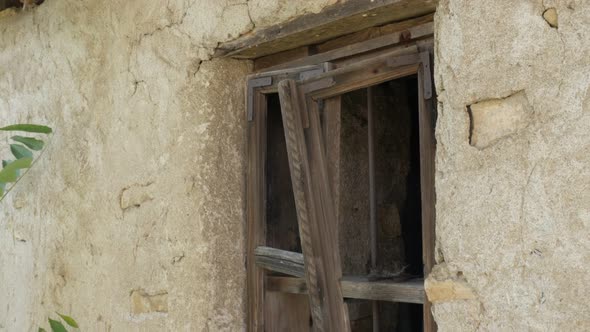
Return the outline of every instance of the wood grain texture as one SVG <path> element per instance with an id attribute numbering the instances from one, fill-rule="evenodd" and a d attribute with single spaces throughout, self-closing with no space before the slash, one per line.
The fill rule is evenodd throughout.
<path id="1" fill-rule="evenodd" d="M 322 264 L 319 266 L 322 271 L 322 294 L 326 305 L 324 309 L 324 316 L 328 317 L 330 322 L 330 331 L 350 331 L 350 325 L 347 306 L 344 302 L 340 282 L 342 275 L 342 270 L 340 258 L 338 232 L 334 231 L 334 227 L 337 223 L 330 183 L 325 152 L 325 144 L 322 130 L 321 117 L 319 112 L 320 104 L 306 97 L 301 100 L 309 115 L 309 127 L 306 134 L 312 183 L 310 187 L 314 200 L 316 216 L 312 224 L 316 232 L 312 235 L 314 239 L 314 244 L 321 249 Z"/>
<path id="2" fill-rule="evenodd" d="M 266 28 L 233 41 L 221 44 L 215 52 L 215 56 L 231 56 L 236 58 L 251 59 L 307 45 L 320 43 L 327 40 L 359 31 L 370 27 L 411 18 L 422 16 L 435 11 L 437 0 L 376 0 L 372 1 L 360 0 L 350 0 L 345 2 L 333 5 L 316 14 L 304 15 L 287 23 Z"/>
<path id="3" fill-rule="evenodd" d="M 370 281 L 367 277 L 359 276 L 345 276 L 341 282 L 342 291 L 345 298 L 398 302 L 413 303 L 421 304 L 425 302 L 424 282 L 423 279 L 413 279 L 401 281 L 390 280 Z M 267 291 L 300 294 L 307 294 L 307 289 L 305 280 L 301 278 L 273 276 L 266 276 Z"/>
<path id="4" fill-rule="evenodd" d="M 253 100 L 256 116 L 253 121 L 249 122 L 248 133 L 248 165 L 247 188 L 247 245 L 246 259 L 247 273 L 247 297 L 248 331 L 264 331 L 264 271 L 255 264 L 255 258 L 254 249 L 265 244 L 265 198 L 266 192 L 265 185 L 266 125 L 266 98 L 262 94 L 256 93 Z"/>
<path id="5" fill-rule="evenodd" d="M 350 331 L 346 307 L 343 300 L 339 282 L 341 273 L 338 243 L 331 226 L 335 223 L 335 216 L 326 166 L 325 152 L 317 103 L 310 110 L 304 100 L 300 100 L 300 93 L 294 80 L 283 80 L 278 86 L 290 164 L 291 176 L 298 216 L 305 265 L 306 279 L 309 290 L 312 316 L 314 320 L 314 328 L 327 331 Z M 303 119 L 304 112 L 309 114 L 309 128 L 304 130 Z"/>
<path id="6" fill-rule="evenodd" d="M 278 82 L 285 79 L 299 79 L 301 73 L 322 72 L 326 67 L 322 64 L 283 69 L 250 75 L 248 79 L 247 92 L 249 109 L 252 113 L 252 121 L 248 121 L 248 146 L 247 195 L 246 207 L 247 213 L 247 245 L 246 254 L 247 276 L 247 297 L 248 331 L 259 331 L 268 330 L 268 326 L 277 326 L 300 318 L 309 323 L 309 312 L 301 317 L 301 311 L 295 311 L 299 316 L 287 316 L 282 314 L 284 310 L 289 311 L 289 307 L 302 308 L 301 301 L 307 302 L 307 297 L 273 297 L 265 294 L 264 277 L 264 270 L 255 264 L 256 256 L 254 250 L 258 247 L 269 243 L 289 247 L 290 242 L 286 244 L 285 239 L 274 238 L 267 228 L 267 204 L 269 200 L 267 193 L 268 178 L 267 180 L 268 136 L 269 114 L 267 97 L 269 93 L 276 93 Z M 262 85 L 254 87 L 249 81 L 268 78 L 271 85 Z M 273 305 L 266 305 L 264 301 L 271 298 Z M 292 186 L 289 181 L 289 191 Z M 276 109 L 272 111 L 280 111 Z"/>
<path id="7" fill-rule="evenodd" d="M 430 68 L 426 68 L 422 65 L 418 73 L 419 107 L 419 130 L 420 152 L 421 209 L 422 217 L 422 234 L 424 274 L 427 277 L 435 263 L 434 253 L 435 251 L 435 162 L 435 144 L 433 115 L 434 111 L 433 106 L 433 98 L 426 98 L 425 91 L 425 82 L 432 84 Z M 432 305 L 427 300 L 424 304 L 424 331 L 429 332 L 437 331 L 436 323 L 432 315 Z"/>
<path id="8" fill-rule="evenodd" d="M 329 156 L 325 139 L 327 132 L 320 119 L 320 113 L 317 101 L 324 98 L 332 98 L 349 91 L 396 78 L 418 73 L 420 97 L 419 108 L 423 231 L 425 274 L 429 272 L 434 263 L 434 153 L 433 100 L 424 99 L 424 73 L 421 69 L 420 58 L 415 56 L 394 59 L 391 54 L 383 54 L 371 60 L 361 61 L 305 81 L 299 85 L 293 80 L 285 80 L 277 86 L 281 99 L 281 106 L 289 156 L 292 182 L 298 209 L 298 217 L 305 263 L 303 273 L 305 280 L 296 281 L 266 276 L 267 291 L 284 291 L 300 294 L 304 290 L 308 293 L 315 329 L 345 331 L 349 329 L 346 306 L 342 300 L 344 296 L 383 300 L 424 303 L 424 313 L 425 331 L 436 331 L 436 325 L 431 314 L 431 304 L 424 300 L 423 283 L 413 288 L 406 284 L 402 286 L 397 282 L 342 279 L 338 250 L 338 236 L 331 225 L 336 223 L 335 204 L 330 181 L 333 177 L 327 166 L 333 157 Z M 249 234 L 248 261 L 256 260 L 255 247 L 251 248 Z M 264 298 L 257 301 L 248 300 L 249 311 L 251 305 L 264 305 Z M 301 267 L 290 267 L 279 272 L 292 274 Z M 272 259 L 259 262 L 266 267 L 274 267 Z M 248 276 L 249 288 L 251 284 L 250 270 Z"/>
<path id="9" fill-rule="evenodd" d="M 417 72 L 420 62 L 420 58 L 415 48 L 407 49 L 410 53 L 400 55 L 397 51 L 384 54 L 374 58 L 361 61 L 345 67 L 333 70 L 301 82 L 301 88 L 309 92 L 309 97 L 315 100 L 319 100 L 336 96 L 355 90 L 384 82 L 390 80 L 414 74 Z M 332 83 L 329 86 L 314 90 L 311 89 L 307 86 L 315 83 L 313 82 L 330 79 Z"/>
<path id="10" fill-rule="evenodd" d="M 368 40 L 362 41 L 331 50 L 286 62 L 267 68 L 269 70 L 277 70 L 294 66 L 301 66 L 324 62 L 338 62 L 342 59 L 353 57 L 350 61 L 351 63 L 359 61 L 359 55 L 375 52 L 387 48 L 387 51 L 398 51 L 403 54 L 405 48 L 413 46 L 410 42 L 399 45 L 395 45 L 405 40 L 404 37 L 409 35 L 412 41 L 414 40 L 433 36 L 433 22 L 427 22 L 408 29 L 407 32 L 402 31 L 393 33 Z"/>
<path id="11" fill-rule="evenodd" d="M 432 29 L 425 30 L 417 27 L 421 27 L 432 26 L 433 18 L 433 14 L 429 14 L 423 16 L 380 26 L 374 26 L 358 32 L 336 38 L 313 46 L 316 53 L 319 54 L 344 47 L 369 41 L 382 36 L 389 36 L 391 41 L 396 40 L 393 44 L 406 42 L 432 34 Z"/>
<path id="12" fill-rule="evenodd" d="M 299 277 L 304 277 L 305 273 L 304 264 L 304 259 L 302 254 L 268 247 L 259 247 L 255 249 L 256 261 L 257 265 L 268 270 Z"/>
<path id="13" fill-rule="evenodd" d="M 279 65 L 280 64 L 297 59 L 309 56 L 310 54 L 308 46 L 302 46 L 296 48 L 269 55 L 255 59 L 254 64 L 254 70 L 259 71 L 266 68 Z"/>
<path id="14" fill-rule="evenodd" d="M 316 250 L 312 243 L 311 224 L 310 220 L 312 217 L 309 206 L 312 202 L 308 187 L 311 182 L 308 165 L 301 113 L 295 81 L 291 80 L 284 80 L 279 83 L 278 90 L 281 102 L 281 110 L 285 132 L 291 176 L 297 211 L 300 235 L 305 265 L 305 279 L 309 289 L 310 307 L 315 328 L 323 332 L 325 326 L 320 293 L 316 260 Z"/>
<path id="15" fill-rule="evenodd" d="M 335 219 L 336 223 L 332 228 L 338 233 L 339 225 L 340 187 L 340 147 L 341 141 L 340 137 L 341 131 L 341 96 L 335 96 L 335 97 L 324 100 L 324 105 L 322 113 L 322 127 L 325 144 L 325 152 L 330 184 L 331 184 L 332 194 L 335 212 Z M 337 233 L 335 237 L 339 238 Z"/>
<path id="16" fill-rule="evenodd" d="M 310 320 L 310 312 L 308 299 L 305 294 L 300 294 L 273 292 L 267 291 L 265 294 L 265 311 L 274 313 L 273 317 L 269 317 L 265 323 L 265 331 L 273 332 L 271 331 L 302 332 L 311 331 Z"/>
<path id="17" fill-rule="evenodd" d="M 415 279 L 404 281 L 385 280 L 373 281 L 369 281 L 367 277 L 346 277 L 341 281 L 344 296 L 348 298 L 365 299 L 381 301 L 386 301 L 424 304 L 425 295 L 423 279 Z"/>

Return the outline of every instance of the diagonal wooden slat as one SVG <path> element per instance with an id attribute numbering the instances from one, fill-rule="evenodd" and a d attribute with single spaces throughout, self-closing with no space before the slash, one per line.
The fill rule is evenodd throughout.
<path id="1" fill-rule="evenodd" d="M 319 331 L 350 331 L 346 307 L 343 300 L 339 281 L 341 272 L 337 240 L 329 234 L 335 218 L 325 163 L 319 117 L 316 110 L 312 112 L 313 118 L 309 119 L 309 129 L 304 129 L 302 115 L 306 106 L 300 99 L 300 93 L 294 80 L 284 80 L 278 84 L 289 162 L 305 265 L 305 279 L 307 283 L 314 328 Z"/>

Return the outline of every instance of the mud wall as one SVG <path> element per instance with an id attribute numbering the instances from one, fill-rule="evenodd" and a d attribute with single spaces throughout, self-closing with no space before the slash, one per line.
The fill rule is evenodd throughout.
<path id="1" fill-rule="evenodd" d="M 590 259 L 590 86 L 590 39 L 587 32 L 590 27 L 590 4 L 586 1 L 495 1 L 441 0 L 435 18 L 436 49 L 435 62 L 438 104 L 436 175 L 436 198 L 437 266 L 429 284 L 431 298 L 435 300 L 434 315 L 441 331 L 481 331 L 532 330 L 555 331 L 590 329 L 587 299 L 590 295 L 587 263 Z"/>
<path id="2" fill-rule="evenodd" d="M 185 331 L 234 331 L 244 329 L 244 175 L 245 165 L 244 78 L 251 69 L 251 62 L 210 58 L 218 43 L 234 39 L 253 30 L 322 8 L 335 1 L 183 1 L 88 1 L 50 0 L 27 12 L 3 11 L 0 18 L 0 123 L 33 122 L 51 125 L 56 131 L 41 161 L 0 206 L 0 331 L 33 331 L 56 311 L 72 314 L 85 330 L 108 331 L 156 330 Z"/>

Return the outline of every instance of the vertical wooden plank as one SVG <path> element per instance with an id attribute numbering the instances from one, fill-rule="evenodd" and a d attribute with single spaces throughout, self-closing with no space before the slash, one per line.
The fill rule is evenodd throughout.
<path id="1" fill-rule="evenodd" d="M 248 152 L 247 207 L 247 255 L 246 259 L 247 269 L 247 297 L 248 331 L 264 331 L 264 270 L 256 266 L 254 248 L 265 244 L 265 199 L 266 195 L 265 180 L 266 134 L 266 115 L 267 111 L 265 95 L 255 92 L 254 99 L 254 110 L 256 114 L 253 121 L 249 122 L 248 135 Z"/>
<path id="2" fill-rule="evenodd" d="M 324 101 L 323 120 L 322 124 L 326 153 L 325 151 L 327 165 L 329 176 L 329 180 L 331 184 L 332 194 L 335 212 L 336 223 L 333 227 L 338 234 L 340 215 L 339 217 L 340 197 L 340 147 L 341 141 L 340 137 L 341 125 L 341 96 L 337 96 L 335 97 L 329 98 Z"/>
<path id="3" fill-rule="evenodd" d="M 433 123 L 432 104 L 433 97 L 429 99 L 425 99 L 424 87 L 425 75 L 430 75 L 430 72 L 424 72 L 424 66 L 421 66 L 418 73 L 419 107 L 419 126 L 420 160 L 421 200 L 422 224 L 423 258 L 424 266 L 424 277 L 427 277 L 435 263 L 434 255 L 435 245 L 435 172 L 435 143 Z M 436 331 L 437 327 L 431 312 L 432 304 L 426 300 L 424 307 L 424 332 L 431 332 Z"/>
<path id="4" fill-rule="evenodd" d="M 341 121 L 342 103 L 341 96 L 335 96 L 324 100 L 324 104 L 322 118 L 323 139 L 325 146 L 326 165 L 328 173 L 329 182 L 331 186 L 335 218 L 332 226 L 334 238 L 335 246 L 338 250 L 338 259 L 340 259 L 340 205 L 340 188 L 341 144 Z M 340 267 L 337 272 L 341 274 L 342 269 Z M 348 313 L 345 314 L 349 317 Z"/>
<path id="5" fill-rule="evenodd" d="M 304 295 L 275 292 L 272 292 L 267 290 L 265 294 L 265 311 L 267 315 L 265 323 L 265 331 L 271 332 L 278 331 L 283 331 L 304 332 L 311 331 L 310 320 L 310 311 L 308 298 Z M 272 312 L 273 316 L 267 316 Z"/>
<path id="6" fill-rule="evenodd" d="M 340 286 L 341 271 L 337 240 L 332 227 L 335 223 L 334 209 L 328 177 L 319 111 L 316 102 L 309 111 L 309 128 L 304 130 L 302 116 L 307 104 L 300 96 L 296 83 L 292 80 L 283 80 L 278 86 L 290 164 L 291 176 L 296 204 L 305 265 L 307 283 L 314 328 L 319 331 L 350 331 L 347 314 Z"/>
<path id="7" fill-rule="evenodd" d="M 341 287 L 342 272 L 339 249 L 338 235 L 334 228 L 337 223 L 330 187 L 329 177 L 320 120 L 318 103 L 308 98 L 303 102 L 309 114 L 309 128 L 306 132 L 306 140 L 308 151 L 309 169 L 311 173 L 311 195 L 314 199 L 313 204 L 313 210 L 316 214 L 316 218 L 312 220 L 313 243 L 316 248 L 320 248 L 319 252 L 321 261 L 320 267 L 322 286 L 321 291 L 324 303 L 324 315 L 329 320 L 328 331 L 350 331 L 349 317 L 347 307 L 344 302 Z"/>

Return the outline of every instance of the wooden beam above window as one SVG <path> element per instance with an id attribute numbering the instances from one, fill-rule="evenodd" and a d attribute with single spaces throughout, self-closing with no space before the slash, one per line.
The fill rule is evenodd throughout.
<path id="1" fill-rule="evenodd" d="M 252 59 L 304 46 L 318 43 L 341 36 L 357 32 L 367 28 L 408 19 L 428 14 L 434 12 L 438 0 L 349 0 L 343 3 L 330 6 L 320 13 L 305 15 L 284 24 L 269 27 L 244 36 L 236 40 L 222 44 L 217 49 L 215 55 L 244 59 Z"/>

